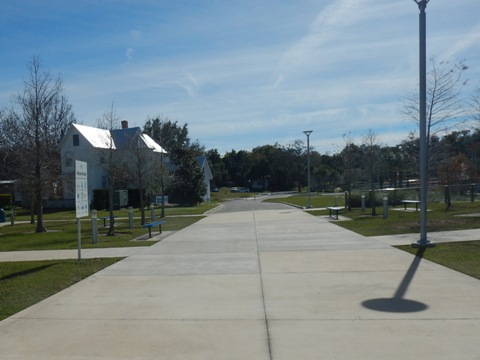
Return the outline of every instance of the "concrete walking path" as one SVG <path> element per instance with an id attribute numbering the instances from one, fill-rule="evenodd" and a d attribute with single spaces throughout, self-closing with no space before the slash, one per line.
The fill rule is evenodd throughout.
<path id="1" fill-rule="evenodd" d="M 230 359 L 261 360 L 326 359 L 480 359 L 479 335 L 480 331 L 480 281 L 393 248 L 381 239 L 366 238 L 330 223 L 327 219 L 314 217 L 296 209 L 285 209 L 213 214 L 147 248 L 136 249 L 134 254 L 79 283 L 5 320 L 0 323 L 0 351 L 2 359 L 169 359 L 221 360 Z"/>

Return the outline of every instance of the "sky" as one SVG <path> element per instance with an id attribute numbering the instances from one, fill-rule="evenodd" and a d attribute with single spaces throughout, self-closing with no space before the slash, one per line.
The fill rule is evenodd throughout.
<path id="1" fill-rule="evenodd" d="M 10 105 L 12 96 L 22 91 L 32 56 L 40 56 L 42 69 L 62 78 L 66 95 L 80 124 L 96 126 L 98 121 L 112 106 L 120 117 L 129 121 L 129 125 L 143 127 L 147 119 L 159 116 L 188 125 L 190 137 L 209 149 L 217 149 L 221 155 L 232 150 L 250 150 L 258 146 L 278 144 L 286 146 L 299 139 L 306 142 L 305 130 L 312 130 L 310 145 L 319 153 L 337 153 L 346 145 L 345 136 L 357 144 L 371 130 L 383 145 L 397 145 L 412 131 L 418 131 L 418 124 L 401 113 L 406 93 L 418 90 L 418 6 L 411 0 L 85 0 L 1 0 L 0 8 L 0 109 Z M 427 57 L 454 63 L 464 60 L 467 66 L 465 96 L 480 86 L 480 0 L 430 0 L 427 7 Z"/>

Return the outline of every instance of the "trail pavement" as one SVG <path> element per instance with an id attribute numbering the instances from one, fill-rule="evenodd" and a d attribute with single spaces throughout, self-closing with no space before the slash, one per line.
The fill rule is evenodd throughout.
<path id="1" fill-rule="evenodd" d="M 196 223 L 163 239 L 152 247 L 137 249 L 135 253 L 69 288 L 5 320 L 0 323 L 0 351 L 2 359 L 42 360 L 51 359 L 184 359 L 207 360 L 378 359 L 480 359 L 479 335 L 480 331 L 480 282 L 475 279 L 398 250 L 380 239 L 367 238 L 334 225 L 325 217 L 313 217 L 298 209 L 283 207 L 272 209 L 257 209 L 232 212 L 218 210 Z"/>

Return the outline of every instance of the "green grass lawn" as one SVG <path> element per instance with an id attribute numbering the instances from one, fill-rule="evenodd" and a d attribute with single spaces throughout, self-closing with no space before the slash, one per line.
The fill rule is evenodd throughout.
<path id="1" fill-rule="evenodd" d="M 351 211 L 343 211 L 343 215 L 354 221 L 341 221 L 337 223 L 338 225 L 366 236 L 414 233 L 419 232 L 420 222 L 420 211 L 404 211 L 403 206 L 389 207 L 388 214 L 388 218 L 383 219 L 383 208 L 379 205 L 376 209 L 377 216 L 371 216 L 371 209 L 367 209 L 363 214 L 360 209 L 354 209 Z M 474 229 L 480 228 L 480 202 L 461 202 L 453 205 L 450 210 L 446 211 L 444 204 L 437 203 L 428 205 L 427 220 L 427 227 L 429 232 Z M 325 216 L 329 213 L 324 212 Z"/>
<path id="2" fill-rule="evenodd" d="M 473 277 L 480 279 L 480 241 L 466 241 L 464 242 L 438 243 L 433 248 L 426 248 L 422 257 L 426 259 Z M 418 249 L 413 248 L 409 245 L 396 247 L 400 249 L 416 255 Z"/>
<path id="3" fill-rule="evenodd" d="M 5 226 L 0 227 L 0 251 L 48 250 L 63 249 L 77 249 L 77 225 L 75 217 L 75 211 L 45 211 L 44 222 L 47 232 L 41 233 L 35 233 L 36 224 L 22 223 L 31 221 L 28 210 L 16 210 L 15 225 L 11 226 L 9 220 Z M 106 236 L 108 229 L 108 219 L 104 228 L 102 217 L 110 215 L 107 211 L 97 211 L 99 236 L 97 244 L 92 244 L 91 218 L 81 218 L 81 239 L 83 248 L 127 247 L 132 246 L 149 246 L 153 242 L 131 241 L 131 240 L 149 233 L 147 229 L 142 227 L 140 223 L 140 213 L 138 209 L 134 209 L 134 228 L 128 229 L 128 209 L 114 210 L 115 222 L 115 236 Z M 162 231 L 176 231 L 188 226 L 202 218 L 204 213 L 219 204 L 213 203 L 189 207 L 167 206 L 165 210 L 166 224 L 162 225 Z M 145 209 L 146 222 L 150 222 L 151 210 Z M 159 207 L 155 207 L 154 215 L 158 219 L 161 211 Z M 159 231 L 155 227 L 154 231 Z"/>
<path id="4" fill-rule="evenodd" d="M 46 261 L 8 262 L 0 263 L 0 321 L 50 296 L 66 288 L 100 270 L 120 260 L 120 258 L 104 258 L 102 259 L 91 259 L 78 261 L 74 260 Z"/>
<path id="5" fill-rule="evenodd" d="M 333 194 L 318 194 L 316 193 L 311 195 L 311 208 L 324 208 L 330 206 L 344 206 L 345 202 L 344 195 L 343 193 Z M 301 207 L 308 207 L 308 193 L 302 193 L 286 197 L 278 198 L 272 198 L 265 201 L 269 202 L 286 203 Z"/>
<path id="6" fill-rule="evenodd" d="M 194 206 L 165 205 L 165 217 L 184 215 L 201 215 L 210 210 L 218 206 L 218 202 L 214 202 L 204 203 Z M 44 215 L 44 220 L 70 220 L 75 219 L 76 215 L 75 210 L 67 211 L 45 210 Z M 30 221 L 30 211 L 27 209 L 17 209 L 15 212 L 15 221 Z M 113 211 L 116 217 L 128 217 L 128 209 L 122 208 L 123 209 Z M 105 210 L 97 210 L 97 218 L 108 216 L 109 212 Z M 161 211 L 160 206 L 155 206 L 154 212 L 156 217 L 160 217 Z M 150 209 L 145 208 L 145 216 L 148 222 L 150 218 L 151 213 Z M 140 212 L 138 208 L 134 209 L 134 218 L 140 218 Z M 7 222 L 11 221 L 7 217 Z"/>
<path id="7" fill-rule="evenodd" d="M 0 251 L 50 250 L 65 249 L 73 249 L 77 248 L 77 227 L 76 220 L 52 221 L 46 220 L 45 225 L 48 232 L 40 233 L 35 233 L 35 224 L 17 224 L 13 226 L 7 225 L 0 227 Z M 128 229 L 128 219 L 116 219 L 115 224 L 115 236 L 106 236 L 108 229 L 108 220 L 107 227 L 103 227 L 103 221 L 98 220 L 99 234 L 97 244 L 92 244 L 91 220 L 86 219 L 81 221 L 81 234 L 82 248 L 95 248 L 118 247 L 141 246 L 149 246 L 153 243 L 150 241 L 130 241 L 142 235 L 148 234 L 148 229 L 141 227 L 140 223 L 140 219 L 135 219 L 134 228 Z M 166 218 L 166 224 L 162 225 L 162 231 L 177 231 L 203 218 L 202 216 L 176 216 Z M 158 232 L 158 226 L 152 230 Z"/>

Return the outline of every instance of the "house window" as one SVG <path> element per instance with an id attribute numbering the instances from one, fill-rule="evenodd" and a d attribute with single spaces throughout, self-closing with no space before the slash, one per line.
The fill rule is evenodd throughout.
<path id="1" fill-rule="evenodd" d="M 79 146 L 79 136 L 78 134 L 74 134 L 73 137 L 73 146 Z"/>

